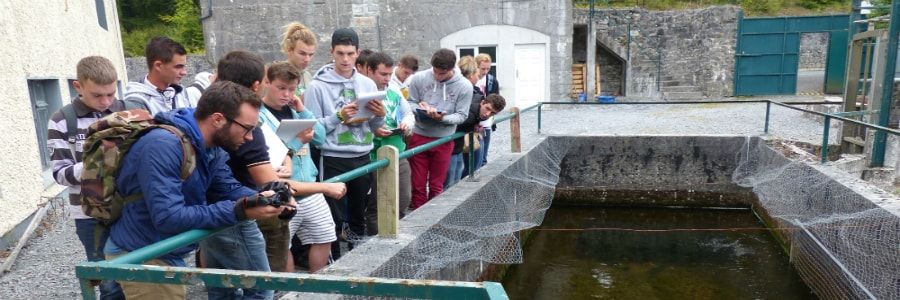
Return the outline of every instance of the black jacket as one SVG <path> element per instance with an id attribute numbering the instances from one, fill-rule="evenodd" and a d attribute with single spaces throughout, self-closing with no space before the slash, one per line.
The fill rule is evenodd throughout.
<path id="1" fill-rule="evenodd" d="M 484 97 L 480 90 L 477 86 L 473 86 L 473 96 L 467 117 L 463 123 L 457 125 L 456 132 L 470 132 L 474 130 L 476 125 L 481 121 L 480 116 L 480 104 Z M 464 138 L 461 137 L 454 140 L 455 144 L 454 147 L 453 154 L 458 154 L 462 152 L 464 145 Z"/>

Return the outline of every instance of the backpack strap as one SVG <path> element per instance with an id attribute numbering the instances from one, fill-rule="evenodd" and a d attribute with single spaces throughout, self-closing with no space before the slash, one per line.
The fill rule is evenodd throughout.
<path id="1" fill-rule="evenodd" d="M 182 181 L 186 180 L 193 172 L 196 166 L 196 152 L 187 136 L 183 134 L 180 130 L 170 125 L 160 124 L 155 126 L 169 131 L 177 136 L 181 142 L 182 148 L 184 154 L 182 161 L 180 172 L 181 178 Z"/>
<path id="2" fill-rule="evenodd" d="M 64 117 L 67 127 L 66 138 L 70 145 L 74 145 L 76 141 L 77 131 L 77 116 L 73 104 L 69 104 L 60 109 L 60 111 Z M 74 156 L 74 149 L 73 154 Z"/>
<path id="3" fill-rule="evenodd" d="M 195 88 L 201 93 L 202 93 L 206 90 L 205 89 L 199 82 L 195 82 L 188 87 L 191 87 Z"/>

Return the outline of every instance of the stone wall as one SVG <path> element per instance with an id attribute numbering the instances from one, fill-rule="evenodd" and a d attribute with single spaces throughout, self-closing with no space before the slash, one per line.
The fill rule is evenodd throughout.
<path id="1" fill-rule="evenodd" d="M 207 50 L 214 59 L 233 49 L 245 49 L 259 53 L 267 60 L 285 59 L 279 45 L 283 25 L 293 21 L 301 21 L 318 35 L 319 45 L 311 66 L 317 68 L 329 62 L 330 36 L 335 29 L 343 27 L 352 27 L 360 34 L 360 47 L 384 51 L 396 58 L 404 54 L 413 54 L 421 59 L 420 69 L 428 68 L 428 62 L 433 52 L 440 48 L 440 39 L 457 31 L 481 25 L 512 25 L 534 30 L 550 36 L 549 61 L 559 63 L 550 63 L 551 97 L 558 99 L 567 96 L 571 86 L 570 66 L 571 62 L 571 1 L 505 1 L 497 0 L 489 1 L 467 0 L 456 1 L 362 0 L 343 1 L 329 0 L 274 0 L 270 1 L 252 0 L 245 1 L 214 0 L 201 2 L 202 14 L 211 16 L 203 21 L 204 33 Z"/>
<path id="2" fill-rule="evenodd" d="M 814 33 L 805 33 L 801 34 L 800 46 L 799 69 L 825 70 L 825 69 L 829 38 L 829 33 L 825 32 L 818 32 Z"/>
<path id="3" fill-rule="evenodd" d="M 594 23 L 597 29 L 597 40 L 614 53 L 627 60 L 626 95 L 633 98 L 645 98 L 688 99 L 729 96 L 733 94 L 734 55 L 736 39 L 737 15 L 741 8 L 734 6 L 724 6 L 701 9 L 670 11 L 649 11 L 641 9 L 603 9 L 595 12 Z M 589 11 L 581 9 L 574 12 L 573 20 L 574 24 L 587 24 Z"/>
<path id="4" fill-rule="evenodd" d="M 194 77 L 197 73 L 205 71 L 209 72 L 213 72 L 215 68 L 215 63 L 205 54 L 192 54 L 187 56 L 187 66 L 188 74 L 182 79 L 181 84 L 183 86 L 188 86 L 194 82 Z M 147 66 L 146 57 L 127 57 L 125 59 L 126 69 L 129 81 L 139 81 L 148 73 Z"/>

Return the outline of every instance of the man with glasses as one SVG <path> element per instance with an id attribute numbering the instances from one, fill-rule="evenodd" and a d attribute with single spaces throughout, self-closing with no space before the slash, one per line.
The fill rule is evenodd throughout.
<path id="1" fill-rule="evenodd" d="M 196 107 L 197 99 L 189 99 L 183 88 L 179 83 L 187 73 L 186 50 L 182 45 L 167 37 L 162 36 L 152 38 L 146 46 L 145 53 L 148 69 L 148 73 L 145 77 L 138 81 L 129 82 L 126 87 L 124 99 L 144 106 L 152 115 L 182 107 Z"/>
<path id="2" fill-rule="evenodd" d="M 291 207 L 264 205 L 273 194 L 271 190 L 261 193 L 243 186 L 235 180 L 226 163 L 229 157 L 224 149 L 236 149 L 253 138 L 251 132 L 257 123 L 260 100 L 251 90 L 232 82 L 218 81 L 203 93 L 196 109 L 185 108 L 159 113 L 155 118 L 158 122 L 176 127 L 192 145 L 196 155 L 196 165 L 190 176 L 182 180 L 180 171 L 185 155 L 180 138 L 168 130 L 153 129 L 134 142 L 122 159 L 116 180 L 117 192 L 121 195 L 140 195 L 123 207 L 120 218 L 110 227 L 110 236 L 103 251 L 110 259 L 144 247 L 192 229 L 213 229 L 234 225 L 246 220 L 275 217 Z M 184 299 L 186 292 L 185 287 L 180 285 L 152 284 L 122 281 L 122 286 L 127 299 Z M 190 244 L 143 263 L 154 265 L 186 267 L 184 257 L 197 247 Z M 240 252 L 233 247 L 231 252 Z"/>

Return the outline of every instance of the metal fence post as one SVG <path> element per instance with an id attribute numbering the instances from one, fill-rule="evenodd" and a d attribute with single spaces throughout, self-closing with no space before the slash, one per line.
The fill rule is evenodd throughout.
<path id="1" fill-rule="evenodd" d="M 516 107 L 511 108 L 511 113 L 514 115 L 510 121 L 511 151 L 513 153 L 517 153 L 521 152 L 521 146 L 520 123 L 520 108 Z"/>
<path id="2" fill-rule="evenodd" d="M 771 102 L 769 99 L 766 103 L 766 111 L 765 116 L 764 133 L 767 134 L 768 134 L 769 130 L 770 110 L 771 106 Z"/>
<path id="3" fill-rule="evenodd" d="M 823 164 L 827 162 L 828 149 L 828 145 L 830 130 L 830 125 L 831 117 L 827 115 L 824 118 L 823 140 L 822 144 L 821 155 L 821 163 Z"/>
<path id="4" fill-rule="evenodd" d="M 476 139 L 475 132 L 467 132 L 468 138 L 468 152 L 464 155 L 468 155 L 468 163 L 467 167 L 468 175 L 468 179 L 471 181 L 475 181 L 475 166 L 476 154 L 475 145 Z"/>
<path id="5" fill-rule="evenodd" d="M 377 159 L 388 159 L 389 163 L 386 167 L 378 169 L 376 174 L 377 212 L 377 219 L 378 235 L 381 237 L 392 237 L 397 236 L 399 215 L 399 150 L 393 146 L 388 145 L 380 147 L 377 151 Z"/>
<path id="6" fill-rule="evenodd" d="M 541 132 L 542 112 L 542 107 L 543 103 L 541 102 L 539 102 L 537 108 L 537 133 L 540 134 Z"/>
<path id="7" fill-rule="evenodd" d="M 94 290 L 94 285 L 92 284 L 90 279 L 79 279 L 82 297 L 82 299 L 87 300 L 93 300 L 97 299 Z"/>

